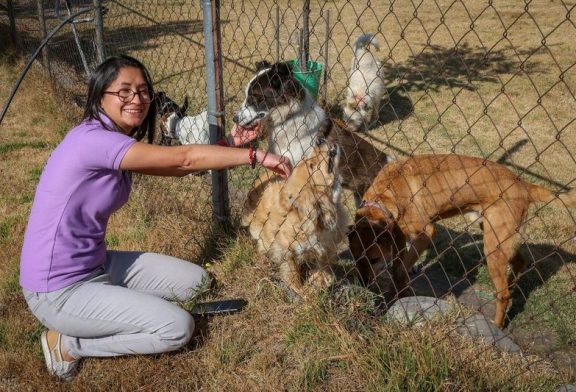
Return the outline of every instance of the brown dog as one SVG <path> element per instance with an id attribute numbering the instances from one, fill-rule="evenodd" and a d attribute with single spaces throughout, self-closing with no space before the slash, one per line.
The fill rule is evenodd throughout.
<path id="1" fill-rule="evenodd" d="M 328 286 L 334 279 L 331 265 L 337 260 L 337 245 L 345 239 L 348 222 L 348 216 L 340 200 L 341 190 L 341 182 L 339 170 L 340 150 L 337 145 L 328 142 L 322 138 L 317 138 L 314 146 L 309 152 L 295 167 L 287 181 L 273 180 L 268 183 L 254 207 L 246 210 L 243 220 L 249 224 L 250 235 L 257 241 L 258 250 L 279 266 L 280 275 L 289 288 L 304 298 L 307 290 L 302 283 L 307 280 L 312 287 L 320 288 Z"/>
<path id="2" fill-rule="evenodd" d="M 328 118 L 323 121 L 319 130 L 319 134 L 324 136 L 327 140 L 338 144 L 342 151 L 342 157 L 341 172 L 343 180 L 343 187 L 354 191 L 354 195 L 359 199 L 356 201 L 358 206 L 361 197 L 367 190 L 382 167 L 393 160 L 390 156 L 381 151 L 369 142 L 350 130 L 345 124 L 338 120 Z"/>
<path id="3" fill-rule="evenodd" d="M 567 206 L 576 206 L 576 192 L 572 191 L 557 196 L 551 191 L 541 186 L 523 181 L 515 174 L 503 166 L 484 159 L 451 154 L 447 155 L 421 155 L 390 163 L 383 168 L 365 194 L 363 206 L 357 210 L 354 229 L 349 232 L 350 247 L 364 281 L 369 282 L 375 278 L 373 268 L 393 263 L 392 277 L 399 293 L 408 286 L 408 272 L 430 243 L 435 233 L 434 222 L 445 218 L 473 211 L 483 216 L 484 249 L 488 270 L 496 290 L 496 314 L 494 323 L 502 328 L 510 296 L 509 289 L 524 267 L 524 263 L 517 251 L 518 245 L 516 238 L 531 203 L 561 201 Z M 507 271 L 508 264 L 513 271 L 509 279 Z"/>

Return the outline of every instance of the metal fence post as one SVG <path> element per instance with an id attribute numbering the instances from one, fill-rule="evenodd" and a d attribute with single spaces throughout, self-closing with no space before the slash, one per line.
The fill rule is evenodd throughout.
<path id="1" fill-rule="evenodd" d="M 96 58 L 99 65 L 105 59 L 104 38 L 103 18 L 102 11 L 102 0 L 93 0 L 93 3 L 95 11 L 94 23 L 95 25 L 95 38 L 96 54 Z"/>
<path id="2" fill-rule="evenodd" d="M 11 41 L 14 48 L 17 52 L 19 49 L 19 45 L 17 36 L 17 32 L 15 19 L 15 15 L 14 4 L 12 0 L 7 0 L 7 10 L 9 19 L 10 35 Z"/>
<path id="3" fill-rule="evenodd" d="M 87 79 L 89 79 L 91 73 L 83 50 L 80 36 L 76 28 L 74 19 L 71 22 L 71 27 L 73 35 L 79 54 Z M 69 3 L 70 2 L 66 1 L 66 6 L 68 17 L 72 14 Z"/>
<path id="4" fill-rule="evenodd" d="M 40 26 L 40 30 L 42 35 L 42 39 L 46 39 L 47 33 L 46 24 L 44 11 L 43 2 L 42 0 L 36 0 L 37 11 L 38 21 Z M 43 64 L 49 74 L 51 73 L 48 45 L 46 45 L 42 51 L 42 56 Z"/>
<path id="5" fill-rule="evenodd" d="M 309 46 L 310 32 L 309 28 L 310 18 L 310 0 L 304 0 L 302 15 L 303 15 L 303 26 L 301 30 L 300 37 L 300 45 L 301 50 L 299 59 L 300 63 L 300 67 L 302 71 L 308 71 L 309 50 Z"/>
<path id="6" fill-rule="evenodd" d="M 208 119 L 211 145 L 215 143 L 224 136 L 224 128 L 225 124 L 224 111 L 224 102 L 222 68 L 221 42 L 220 23 L 220 0 L 201 0 L 203 11 L 203 23 L 205 43 L 205 59 L 208 105 Z M 229 218 L 229 200 L 227 170 L 212 170 L 212 189 L 213 217 L 217 223 L 225 223 Z"/>

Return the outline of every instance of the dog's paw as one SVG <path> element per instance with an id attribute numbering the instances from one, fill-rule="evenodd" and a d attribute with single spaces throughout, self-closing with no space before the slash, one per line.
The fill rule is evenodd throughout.
<path id="1" fill-rule="evenodd" d="M 331 286 L 335 282 L 335 278 L 333 274 L 328 271 L 324 270 L 317 270 L 310 274 L 308 280 L 309 284 L 317 288 L 325 288 Z"/>
<path id="2" fill-rule="evenodd" d="M 282 280 L 277 280 L 276 285 L 279 289 L 280 289 L 285 293 L 287 298 L 290 303 L 299 303 L 303 301 L 304 297 L 291 287 L 289 284 Z"/>

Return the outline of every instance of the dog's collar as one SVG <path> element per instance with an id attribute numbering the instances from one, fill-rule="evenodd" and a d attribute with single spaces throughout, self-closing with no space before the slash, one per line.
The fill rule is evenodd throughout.
<path id="1" fill-rule="evenodd" d="M 389 218 L 393 220 L 398 220 L 403 214 L 403 210 L 399 209 L 394 210 L 394 212 L 390 210 L 384 205 L 376 201 L 370 200 L 363 200 L 360 205 L 359 208 L 365 207 L 370 208 L 374 208 L 378 209 L 384 213 Z"/>
<path id="2" fill-rule="evenodd" d="M 387 214 L 392 215 L 392 214 L 386 207 L 379 203 L 375 201 L 367 200 L 362 200 L 361 204 L 360 204 L 359 208 L 367 207 L 370 208 L 375 208 L 379 209 Z"/>
<path id="3" fill-rule="evenodd" d="M 375 201 L 367 200 L 362 200 L 360 206 L 359 206 L 360 208 L 365 207 L 373 207 L 378 208 L 382 210 L 387 210 L 382 205 Z"/>

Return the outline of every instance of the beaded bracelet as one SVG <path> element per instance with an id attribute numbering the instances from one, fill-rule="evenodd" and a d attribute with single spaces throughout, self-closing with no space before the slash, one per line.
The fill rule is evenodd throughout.
<path id="1" fill-rule="evenodd" d="M 250 144 L 249 151 L 249 163 L 251 168 L 254 169 L 255 169 L 257 162 L 256 152 L 252 144 Z"/>

